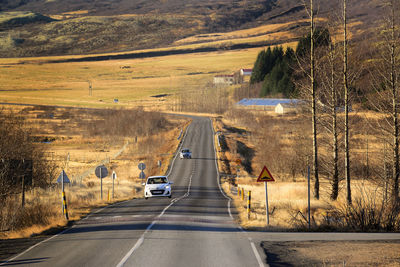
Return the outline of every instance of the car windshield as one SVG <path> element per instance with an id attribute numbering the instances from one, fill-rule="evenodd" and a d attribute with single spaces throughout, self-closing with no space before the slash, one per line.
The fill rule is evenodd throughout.
<path id="1" fill-rule="evenodd" d="M 147 182 L 147 184 L 162 184 L 167 183 L 167 178 L 165 177 L 152 177 L 154 178 L 149 178 Z"/>
<path id="2" fill-rule="evenodd" d="M 183 153 L 186 153 L 190 151 L 187 149 L 182 150 Z"/>

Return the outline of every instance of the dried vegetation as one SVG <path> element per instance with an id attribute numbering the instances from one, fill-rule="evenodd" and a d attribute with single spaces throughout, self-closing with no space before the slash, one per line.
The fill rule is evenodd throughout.
<path id="1" fill-rule="evenodd" d="M 33 179 L 34 183 L 26 183 L 24 205 L 21 209 L 21 182 L 8 175 L 1 175 L 2 189 L 8 188 L 8 192 L 2 192 L 0 212 L 0 236 L 4 238 L 28 236 L 52 227 L 65 225 L 61 208 L 61 195 L 60 188 L 55 181 L 63 168 L 71 181 L 70 186 L 66 186 L 66 194 L 70 219 L 75 220 L 80 218 L 96 206 L 131 198 L 142 197 L 141 181 L 138 177 L 139 170 L 137 168 L 138 162 L 146 162 L 146 175 L 152 175 L 165 172 L 167 168 L 179 142 L 176 138 L 188 122 L 183 118 L 178 119 L 155 112 L 146 112 L 141 109 L 125 110 L 114 110 L 59 108 L 43 106 L 20 107 L 9 107 L 1 112 L 1 118 L 10 122 L 10 116 L 21 122 L 21 128 L 30 141 L 29 144 L 40 149 L 42 157 L 33 161 L 33 168 L 50 172 L 45 176 L 40 174 L 41 180 Z M 117 175 L 114 198 L 112 198 L 112 182 L 110 178 L 103 179 L 103 199 L 100 198 L 100 185 L 99 180 L 94 174 L 94 168 L 100 164 L 104 164 L 110 172 L 115 171 Z M 163 165 L 161 169 L 156 165 L 158 160 L 162 161 Z"/>
<path id="2" fill-rule="evenodd" d="M 264 165 L 268 167 L 276 181 L 268 184 L 270 220 L 271 229 L 308 229 L 307 188 L 307 167 L 311 162 L 311 133 L 308 126 L 310 123 L 306 114 L 287 114 L 282 116 L 267 112 L 233 109 L 226 113 L 224 119 L 218 118 L 214 120 L 215 130 L 220 132 L 218 154 L 220 161 L 220 171 L 222 175 L 225 189 L 232 197 L 239 212 L 242 225 L 247 228 L 256 229 L 262 228 L 266 225 L 264 184 L 255 182 Z M 383 174 L 390 169 L 389 157 L 385 137 L 378 135 L 375 129 L 383 119 L 381 115 L 372 112 L 351 114 L 352 131 L 351 138 L 352 147 L 353 205 L 346 204 L 343 173 L 340 173 L 341 181 L 339 189 L 339 199 L 331 202 L 330 195 L 332 188 L 329 167 L 331 156 L 327 133 L 322 131 L 319 136 L 321 144 L 321 196 L 319 200 L 311 199 L 311 226 L 314 230 L 381 231 L 400 231 L 400 215 L 399 208 L 393 205 L 390 199 L 390 177 Z M 247 191 L 252 191 L 252 211 L 249 220 L 247 216 Z M 237 188 L 245 190 L 245 200 L 237 195 Z M 343 157 L 343 146 L 339 154 Z M 239 166 L 236 162 L 237 158 L 241 161 Z"/>

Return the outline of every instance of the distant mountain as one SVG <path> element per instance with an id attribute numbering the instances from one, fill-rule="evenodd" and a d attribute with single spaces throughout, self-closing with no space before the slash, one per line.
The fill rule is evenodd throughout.
<path id="1" fill-rule="evenodd" d="M 296 21 L 307 18 L 307 14 L 301 1 L 295 0 L 0 0 L 0 21 L 2 16 L 7 18 L 0 25 L 0 56 L 26 56 L 112 52 L 167 46 L 178 40 L 192 35 L 219 32 L 225 32 L 268 24 Z M 351 0 L 348 7 L 350 23 L 357 22 L 354 27 L 355 37 L 360 36 L 380 20 L 383 5 L 381 0 Z M 341 12 L 340 0 L 314 0 L 319 17 L 339 16 Z M 30 19 L 22 18 L 27 13 L 36 15 Z M 300 29 L 291 29 L 298 34 Z M 303 27 L 304 23 L 299 24 L 299 28 Z"/>

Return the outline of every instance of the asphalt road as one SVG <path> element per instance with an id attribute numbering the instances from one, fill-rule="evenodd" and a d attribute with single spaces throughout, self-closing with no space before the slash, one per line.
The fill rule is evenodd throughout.
<path id="1" fill-rule="evenodd" d="M 66 266 L 263 266 L 262 248 L 251 239 L 234 221 L 235 211 L 230 206 L 230 199 L 224 195 L 219 186 L 211 121 L 207 118 L 194 118 L 182 142 L 182 146 L 192 150 L 192 159 L 183 159 L 175 158 L 168 179 L 174 182 L 172 198 L 161 198 L 137 199 L 116 204 L 96 211 L 63 232 L 40 243 L 3 263 L 3 265 Z"/>
<path id="2" fill-rule="evenodd" d="M 400 234 L 388 233 L 365 234 L 361 233 L 302 233 L 244 232 L 234 220 L 236 212 L 231 206 L 230 201 L 221 190 L 219 185 L 211 123 L 208 118 L 193 118 L 193 122 L 188 128 L 187 134 L 183 137 L 182 146 L 192 150 L 192 160 L 175 158 L 168 178 L 173 182 L 173 198 L 162 198 L 136 199 L 116 204 L 97 210 L 84 219 L 57 235 L 42 241 L 6 261 L 0 262 L 1 266 L 136 266 L 268 266 L 268 251 L 260 245 L 265 241 L 272 242 L 323 240 L 400 240 Z"/>

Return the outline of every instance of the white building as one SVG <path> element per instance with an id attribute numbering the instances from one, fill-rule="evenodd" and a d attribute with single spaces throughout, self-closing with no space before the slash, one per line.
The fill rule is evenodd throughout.
<path id="1" fill-rule="evenodd" d="M 230 85 L 234 84 L 234 75 L 232 74 L 228 75 L 218 75 L 214 76 L 214 85 Z"/>
<path id="2" fill-rule="evenodd" d="M 279 114 L 294 113 L 296 112 L 296 105 L 292 103 L 278 103 L 275 107 L 275 113 Z"/>
<path id="3" fill-rule="evenodd" d="M 243 76 L 251 76 L 252 74 L 252 69 L 240 69 L 240 75 Z"/>

